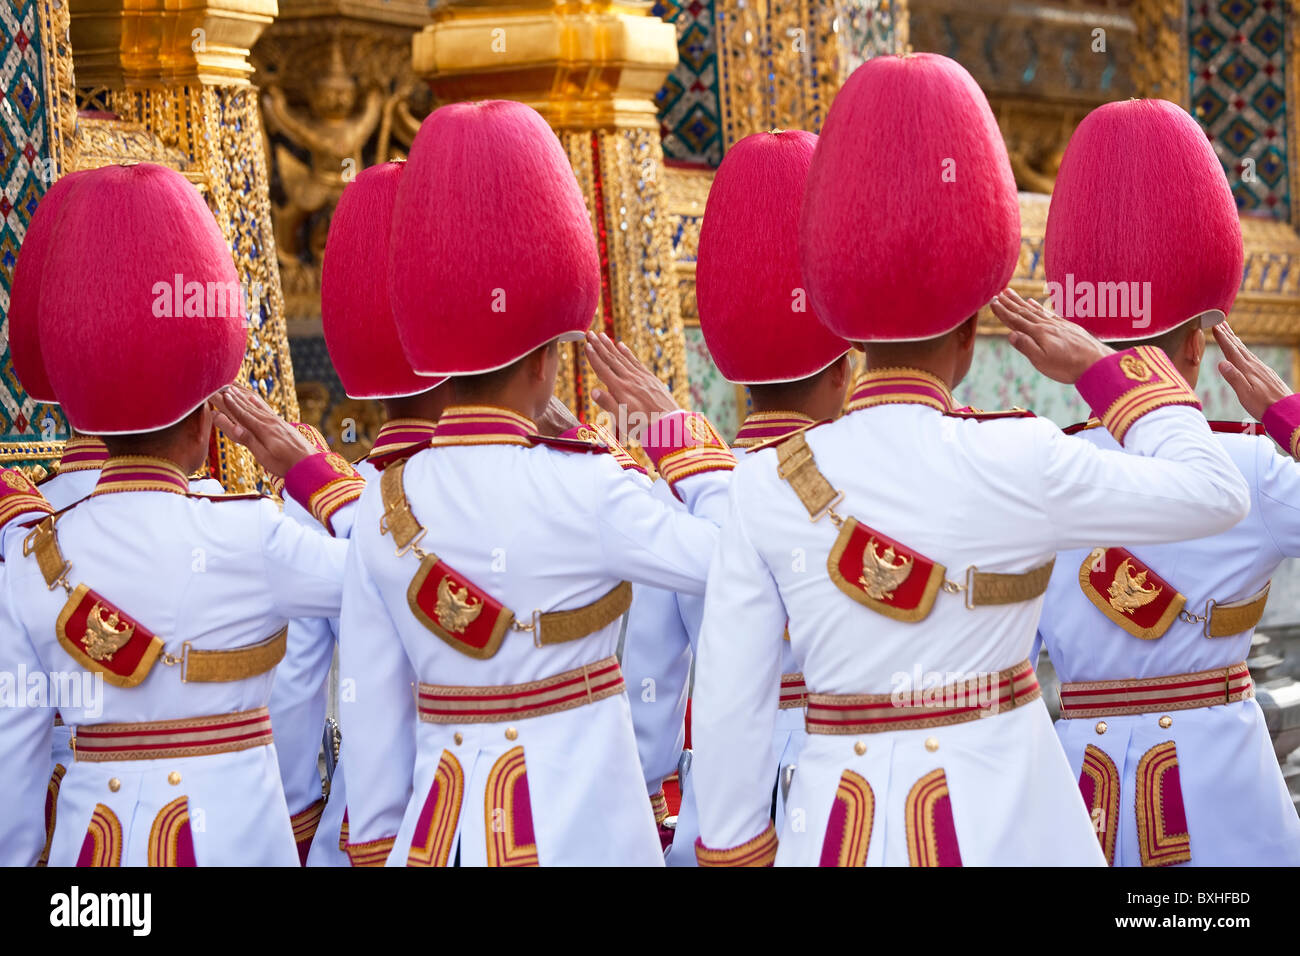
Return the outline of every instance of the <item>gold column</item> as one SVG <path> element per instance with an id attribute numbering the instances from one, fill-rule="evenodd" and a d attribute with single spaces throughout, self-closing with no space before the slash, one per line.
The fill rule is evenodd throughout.
<path id="1" fill-rule="evenodd" d="M 536 108 L 558 133 L 588 203 L 602 265 L 602 294 L 593 325 L 619 337 L 668 384 L 680 403 L 689 400 L 681 311 L 677 295 L 658 121 L 653 97 L 677 59 L 675 29 L 649 13 L 651 3 L 610 0 L 444 0 L 433 9 L 433 23 L 413 38 L 413 66 L 416 74 L 426 79 L 439 102 L 489 98 L 514 98 Z M 557 392 L 573 409 L 588 417 L 598 411 L 589 398 L 594 378 L 578 346 L 566 345 Z"/>
<path id="2" fill-rule="evenodd" d="M 819 132 L 834 96 L 853 70 L 874 55 L 905 52 L 908 48 L 908 0 L 719 0 L 715 8 L 718 32 L 717 56 L 724 150 L 753 132 L 777 128 L 795 128 Z"/>
<path id="3" fill-rule="evenodd" d="M 69 169 L 90 168 L 112 162 L 147 160 L 167 164 L 184 173 L 204 195 L 230 245 L 246 294 L 249 317 L 249 343 L 239 378 L 258 390 L 279 413 L 296 419 L 298 410 L 286 340 L 282 294 L 275 256 L 261 120 L 255 89 L 250 84 L 249 49 L 277 13 L 276 0 L 71 0 L 71 38 L 78 96 L 90 107 L 110 110 L 110 118 L 80 120 Z M 217 434 L 210 459 L 215 474 L 230 491 L 254 490 L 262 475 L 246 450 Z"/>

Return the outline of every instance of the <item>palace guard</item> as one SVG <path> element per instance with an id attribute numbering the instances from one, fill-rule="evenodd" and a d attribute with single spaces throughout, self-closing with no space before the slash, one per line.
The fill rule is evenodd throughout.
<path id="1" fill-rule="evenodd" d="M 43 353 L 51 383 L 74 429 L 103 438 L 110 453 L 88 498 L 5 540 L 5 593 L 0 599 L 2 669 L 93 678 L 94 691 L 77 707 L 60 708 L 72 730 L 73 763 L 63 780 L 49 862 L 53 865 L 295 864 L 297 860 L 266 710 L 273 668 L 283 655 L 289 618 L 337 614 L 345 544 L 310 533 L 261 496 L 205 496 L 192 493 L 186 477 L 207 459 L 213 414 L 207 400 L 239 373 L 246 335 L 239 284 L 228 247 L 200 194 L 184 177 L 162 166 L 104 167 L 88 188 L 67 195 L 43 270 L 39 314 L 40 341 L 60 345 Z M 51 734 L 48 714 L 18 707 L 0 710 L 1 796 L 8 812 L 0 826 L 0 852 L 7 863 L 32 864 L 40 853 Z M 300 439 L 279 449 L 288 488 L 327 524 L 360 494 L 361 479 L 339 458 L 313 453 Z M 112 255 L 85 257 L 88 248 L 112 249 Z"/>
<path id="2" fill-rule="evenodd" d="M 1211 422 L 1216 438 L 1251 488 L 1251 513 L 1236 526 L 1211 536 L 1171 543 L 1136 542 L 1131 535 L 1100 536 L 1058 556 L 1039 627 L 1060 680 L 1060 737 L 1108 862 L 1119 866 L 1300 864 L 1300 821 L 1286 788 L 1245 660 L 1267 599 L 1270 578 L 1284 558 L 1300 556 L 1300 471 L 1255 425 L 1238 422 Z M 1162 100 L 1132 100 L 1103 105 L 1083 119 L 1066 150 L 1046 222 L 1045 267 L 1058 312 L 1118 348 L 1144 341 L 1195 387 L 1205 349 L 1205 329 L 1225 320 L 1242 281 L 1243 249 L 1239 216 L 1223 167 L 1196 120 L 1176 105 Z M 1095 420 L 1068 430 L 1101 449 L 1120 448 L 1109 431 Z"/>
<path id="3" fill-rule="evenodd" d="M 973 361 L 977 313 L 1012 277 L 1019 246 L 1018 198 L 1002 138 L 982 91 L 961 65 L 937 54 L 874 57 L 854 72 L 834 102 L 813 157 L 800 221 L 801 260 L 811 308 L 838 336 L 865 344 L 867 366 L 842 417 L 745 458 L 730 482 L 731 505 L 710 573 L 693 696 L 694 773 L 701 832 L 696 854 L 706 865 L 873 865 L 1102 864 L 1101 853 L 1027 659 L 1055 552 L 1110 537 L 1162 541 L 1226 530 L 1250 509 L 1245 485 L 1207 428 L 1191 390 L 1155 349 L 1115 352 L 1063 320 L 1005 312 L 1011 342 L 1045 374 L 1076 386 L 1129 452 L 1103 452 L 1021 412 L 987 415 L 956 410 L 950 393 Z M 770 749 L 786 629 L 807 687 L 806 730 L 779 844 L 771 819 Z"/>
<path id="4" fill-rule="evenodd" d="M 728 149 L 711 187 L 702 224 L 696 276 L 701 329 L 713 359 L 728 381 L 748 386 L 753 404 L 732 445 L 741 454 L 760 450 L 818 422 L 836 417 L 842 409 L 851 372 L 848 341 L 831 333 L 808 306 L 798 258 L 798 219 L 807 173 L 818 137 L 806 131 L 757 132 Z M 663 779 L 677 769 L 682 752 L 687 675 L 702 613 L 701 598 L 639 587 L 630 613 L 623 665 L 632 689 L 633 719 L 651 798 L 659 815 L 668 813 L 661 789 Z M 803 738 L 804 682 L 786 642 L 783 652 L 781 684 L 769 765 L 778 828 L 784 817 L 783 775 L 792 773 Z M 668 865 L 695 866 L 696 815 L 688 764 L 683 764 L 681 807 Z M 609 411 L 632 400 L 621 384 L 620 364 L 607 342 L 592 343 L 592 364 L 610 389 Z M 654 695 L 638 693 L 647 678 L 653 681 Z M 656 484 L 668 501 L 673 500 L 664 483 Z"/>
<path id="5" fill-rule="evenodd" d="M 542 117 L 521 103 L 487 101 L 446 105 L 426 119 L 413 145 L 398 196 L 389 261 L 390 294 L 406 358 L 421 375 L 451 375 L 456 404 L 443 411 L 428 448 L 387 468 L 363 494 L 349 554 L 340 637 L 341 712 L 349 770 L 349 853 L 355 864 L 515 866 L 577 864 L 662 865 L 662 854 L 645 790 L 616 649 L 620 620 L 631 600 L 630 581 L 699 594 L 717 535 L 716 523 L 669 509 L 626 473 L 604 443 L 541 437 L 534 422 L 555 390 L 560 339 L 580 338 L 596 314 L 600 271 L 591 221 L 564 151 Z M 725 484 L 714 474 L 735 466 L 731 455 L 702 416 L 671 414 L 649 447 L 676 492 L 702 514 L 725 501 Z"/>

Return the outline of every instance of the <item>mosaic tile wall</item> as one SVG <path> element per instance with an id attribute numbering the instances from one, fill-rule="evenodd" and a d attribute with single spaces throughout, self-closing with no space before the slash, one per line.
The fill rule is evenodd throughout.
<path id="1" fill-rule="evenodd" d="M 679 62 L 656 97 L 659 108 L 664 155 L 669 160 L 718 166 L 723 154 L 716 54 L 716 26 L 714 16 L 714 0 L 655 0 L 652 13 L 675 25 L 678 32 Z"/>
<path id="2" fill-rule="evenodd" d="M 44 99 L 46 66 L 39 44 L 39 0 L 9 0 L 0 7 L 0 85 L 6 93 L 0 104 L 0 312 L 4 317 L 0 332 L 0 442 L 63 439 L 67 429 L 57 406 L 37 405 L 25 396 L 9 363 L 7 316 L 10 286 L 19 248 L 37 204 L 53 176 L 47 161 L 41 159 L 47 154 L 48 116 Z"/>
<path id="3" fill-rule="evenodd" d="M 1242 215 L 1257 215 L 1290 221 L 1291 203 L 1288 164 L 1294 144 L 1288 144 L 1287 70 L 1288 30 L 1296 29 L 1293 0 L 1188 0 L 1189 60 L 1192 109 L 1210 136 L 1226 171 Z"/>

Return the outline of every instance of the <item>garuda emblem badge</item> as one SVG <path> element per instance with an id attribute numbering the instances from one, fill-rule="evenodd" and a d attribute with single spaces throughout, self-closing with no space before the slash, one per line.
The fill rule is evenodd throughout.
<path id="1" fill-rule="evenodd" d="M 899 621 L 912 622 L 921 620 L 929 614 L 944 578 L 945 568 L 911 548 L 861 523 L 855 518 L 847 518 L 830 552 L 827 565 L 829 574 L 838 589 L 857 602 L 883 615 Z"/>
<path id="2" fill-rule="evenodd" d="M 872 598 L 879 601 L 888 601 L 893 598 L 895 590 L 905 581 L 912 571 L 914 559 L 906 555 L 899 556 L 892 545 L 887 545 L 883 551 L 878 551 L 879 541 L 872 535 L 863 551 L 863 571 L 858 580 L 864 591 Z"/>
<path id="3" fill-rule="evenodd" d="M 1131 615 L 1138 609 L 1153 602 L 1163 589 L 1154 583 L 1146 588 L 1148 569 L 1134 574 L 1130 559 L 1125 558 L 1116 570 L 1114 578 L 1108 589 L 1109 604 L 1117 611 Z"/>
<path id="4" fill-rule="evenodd" d="M 432 554 L 426 554 L 407 590 L 408 605 L 417 620 L 437 637 L 461 653 L 479 659 L 486 659 L 495 655 L 515 620 L 513 612 L 471 581 Z"/>
<path id="5" fill-rule="evenodd" d="M 97 661 L 111 661 L 115 653 L 128 643 L 135 632 L 135 624 L 122 622 L 119 612 L 115 609 L 105 618 L 102 603 L 97 601 L 89 610 L 85 624 L 85 632 L 82 643 L 88 656 Z"/>
<path id="6" fill-rule="evenodd" d="M 1080 586 L 1087 599 L 1109 619 L 1125 631 L 1140 639 L 1153 640 L 1162 636 L 1185 605 L 1185 597 L 1125 548 L 1099 548 L 1092 550 L 1084 559 L 1079 571 Z"/>
<path id="7" fill-rule="evenodd" d="M 467 586 L 455 587 L 450 576 L 444 575 L 439 583 L 434 614 L 442 626 L 452 633 L 461 634 L 477 619 L 483 608 L 483 602 L 472 597 Z"/>
<path id="8" fill-rule="evenodd" d="M 145 626 L 86 585 L 82 584 L 73 589 L 55 624 L 56 636 L 60 644 L 80 665 L 93 672 L 101 674 L 106 682 L 119 687 L 135 687 L 143 681 L 162 652 L 164 641 Z"/>

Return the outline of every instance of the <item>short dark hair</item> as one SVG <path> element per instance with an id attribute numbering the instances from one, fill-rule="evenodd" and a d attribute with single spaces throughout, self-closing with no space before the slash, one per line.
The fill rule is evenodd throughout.
<path id="1" fill-rule="evenodd" d="M 136 456 L 159 457 L 172 448 L 178 435 L 183 431 L 187 423 L 196 415 L 201 414 L 204 405 L 201 405 L 179 421 L 162 429 L 148 432 L 104 435 L 100 436 L 105 444 L 111 457 Z"/>
<path id="2" fill-rule="evenodd" d="M 448 382 L 452 387 L 455 402 L 459 404 L 476 404 L 494 396 L 514 377 L 522 363 L 529 357 L 527 355 L 503 367 L 489 372 L 471 375 L 455 376 Z"/>

